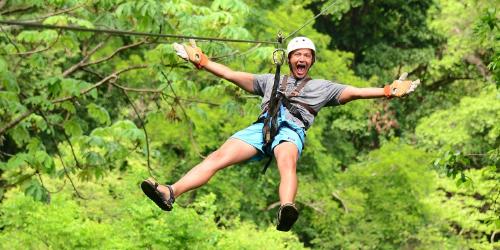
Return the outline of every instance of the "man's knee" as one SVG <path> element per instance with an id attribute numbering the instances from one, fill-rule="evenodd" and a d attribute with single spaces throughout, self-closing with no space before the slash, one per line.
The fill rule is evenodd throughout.
<path id="1" fill-rule="evenodd" d="M 224 162 L 227 158 L 227 153 L 225 153 L 221 150 L 219 149 L 209 154 L 205 160 L 206 161 L 216 163 L 220 163 Z"/>
<path id="2" fill-rule="evenodd" d="M 284 169 L 295 170 L 298 157 L 298 154 L 297 149 L 295 145 L 291 143 L 288 143 L 288 145 L 281 145 L 283 144 L 278 145 L 275 149 L 275 155 L 278 166 L 280 169 Z"/>
<path id="3" fill-rule="evenodd" d="M 297 147 L 294 143 L 286 141 L 281 143 L 274 148 L 274 154 L 277 160 L 278 159 L 287 159 L 292 158 L 295 162 L 298 158 L 298 151 Z"/>

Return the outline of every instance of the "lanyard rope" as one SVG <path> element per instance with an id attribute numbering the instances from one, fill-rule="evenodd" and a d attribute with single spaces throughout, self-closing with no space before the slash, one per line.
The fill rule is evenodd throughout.
<path id="1" fill-rule="evenodd" d="M 281 48 L 277 48 L 273 53 L 273 60 L 276 66 L 276 70 L 275 74 L 273 87 L 268 105 L 268 109 L 267 115 L 264 120 L 263 129 L 262 133 L 263 133 L 264 144 L 263 148 L 265 153 L 269 155 L 269 159 L 263 168 L 262 173 L 265 173 L 271 162 L 273 157 L 272 150 L 272 143 L 278 131 L 279 127 L 278 121 L 280 113 L 281 99 L 281 92 L 277 91 L 280 85 L 280 72 L 281 66 L 284 62 L 285 54 L 285 50 Z M 280 45 L 283 43 L 283 36 L 279 32 L 277 40 Z"/>

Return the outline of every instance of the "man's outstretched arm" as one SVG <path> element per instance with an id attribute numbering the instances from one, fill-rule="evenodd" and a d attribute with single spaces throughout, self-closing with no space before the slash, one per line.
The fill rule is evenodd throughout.
<path id="1" fill-rule="evenodd" d="M 243 89 L 251 93 L 254 93 L 253 87 L 254 75 L 250 73 L 245 72 L 235 71 L 224 65 L 208 60 L 207 64 L 204 67 L 206 70 L 217 76 L 227 80 L 233 83 Z"/>
<path id="2" fill-rule="evenodd" d="M 338 101 L 342 104 L 355 100 L 360 99 L 365 99 L 380 98 L 384 97 L 388 98 L 397 97 L 401 97 L 407 95 L 415 90 L 418 85 L 420 84 L 420 80 L 410 81 L 412 80 L 405 80 L 407 76 L 407 73 L 403 73 L 398 80 L 395 80 L 391 85 L 387 85 L 383 88 L 359 88 L 351 86 L 346 87 L 341 94 Z"/>
<path id="3" fill-rule="evenodd" d="M 368 99 L 385 97 L 384 92 L 384 88 L 359 88 L 351 86 L 347 86 L 342 92 L 342 93 L 339 98 L 339 102 L 342 104 L 346 104 L 348 102 L 359 99 Z"/>
<path id="4" fill-rule="evenodd" d="M 235 71 L 226 66 L 209 60 L 195 44 L 194 40 L 190 40 L 191 45 L 183 45 L 175 43 L 173 44 L 173 48 L 180 57 L 191 62 L 199 69 L 203 68 L 215 75 L 231 82 L 243 89 L 251 93 L 254 93 L 253 86 L 254 75 L 246 72 Z"/>

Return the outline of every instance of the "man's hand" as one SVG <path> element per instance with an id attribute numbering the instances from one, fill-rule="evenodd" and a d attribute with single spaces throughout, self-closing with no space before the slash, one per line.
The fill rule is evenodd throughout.
<path id="1" fill-rule="evenodd" d="M 173 43 L 173 47 L 176 52 L 176 54 L 185 60 L 189 60 L 191 62 L 199 69 L 200 69 L 205 66 L 208 62 L 208 58 L 204 55 L 200 48 L 197 47 L 195 42 L 193 39 L 189 39 L 190 45 L 182 45 L 177 43 Z"/>
<path id="2" fill-rule="evenodd" d="M 401 75 L 399 79 L 394 81 L 393 83 L 384 87 L 384 93 L 387 98 L 390 98 L 396 96 L 396 97 L 400 97 L 405 96 L 414 91 L 420 83 L 420 80 L 418 79 L 414 81 L 409 80 L 405 80 L 408 74 L 406 72 Z"/>

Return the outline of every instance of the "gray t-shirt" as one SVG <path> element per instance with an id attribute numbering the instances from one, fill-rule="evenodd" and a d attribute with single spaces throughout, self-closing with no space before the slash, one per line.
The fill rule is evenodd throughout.
<path id="1" fill-rule="evenodd" d="M 314 79 L 309 81 L 299 93 L 297 96 L 288 97 L 289 99 L 299 101 L 309 105 L 313 109 L 317 112 L 324 106 L 333 106 L 340 105 L 339 98 L 342 92 L 347 86 L 342 84 L 332 82 L 327 80 L 319 79 Z M 274 74 L 258 74 L 254 76 L 253 90 L 255 94 L 263 97 L 261 105 L 261 109 L 264 110 L 268 103 L 270 98 L 274 81 Z M 306 120 L 310 127 L 314 120 L 314 115 L 310 114 L 307 110 L 300 105 L 296 105 L 302 117 Z M 287 87 L 285 92 L 287 96 L 300 84 L 300 79 L 298 82 L 293 76 L 289 76 L 287 82 Z M 301 127 L 308 129 L 302 121 L 290 114 L 287 109 L 286 118 L 291 120 L 296 124 Z M 280 85 L 282 80 L 284 76 L 280 76 Z"/>

